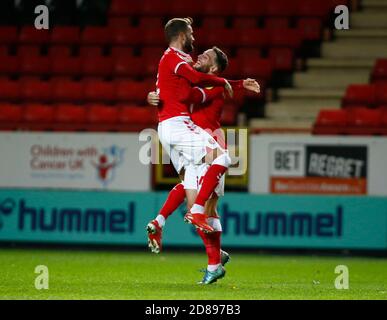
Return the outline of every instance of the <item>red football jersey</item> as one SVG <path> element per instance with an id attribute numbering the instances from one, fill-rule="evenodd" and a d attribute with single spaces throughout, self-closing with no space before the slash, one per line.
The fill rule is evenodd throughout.
<path id="1" fill-rule="evenodd" d="M 190 116 L 189 105 L 186 101 L 190 94 L 192 88 L 192 84 L 197 85 L 203 85 L 224 86 L 225 82 L 225 79 L 214 76 L 201 73 L 193 69 L 191 65 L 192 59 L 189 55 L 179 50 L 169 47 L 164 53 L 159 64 L 156 87 L 160 98 L 160 102 L 158 110 L 159 120 L 160 122 L 167 119 L 178 116 Z"/>
<path id="2" fill-rule="evenodd" d="M 224 88 L 219 87 L 213 88 L 207 88 L 203 89 L 196 87 L 192 89 L 189 99 L 189 102 L 195 104 L 191 114 L 191 118 L 194 123 L 204 129 L 209 129 L 213 131 L 219 129 L 221 126 L 220 121 L 223 107 L 225 99 L 225 92 Z M 230 79 L 229 81 L 232 86 L 234 91 L 243 89 L 243 80 L 232 81 Z"/>
<path id="3" fill-rule="evenodd" d="M 192 89 L 189 100 L 193 104 L 193 109 L 191 114 L 191 118 L 194 123 L 203 129 L 207 130 L 218 142 L 223 147 L 225 147 L 225 143 L 223 131 L 219 130 L 221 127 L 220 119 L 221 120 L 222 109 L 225 101 L 225 89 L 220 87 L 214 88 L 207 88 L 203 89 L 198 87 Z M 229 81 L 235 91 L 243 89 L 243 79 L 238 81 Z"/>

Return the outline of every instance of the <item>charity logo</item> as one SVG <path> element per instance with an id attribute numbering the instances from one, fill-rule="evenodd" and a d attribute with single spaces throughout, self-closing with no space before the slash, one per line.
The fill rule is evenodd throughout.
<path id="1" fill-rule="evenodd" d="M 124 156 L 125 148 L 120 148 L 115 145 L 105 148 L 103 148 L 101 153 L 97 156 L 97 161 L 91 161 L 92 165 L 96 169 L 97 177 L 98 181 L 105 187 L 106 187 L 115 179 L 116 175 L 117 168 L 122 164 Z"/>
<path id="2" fill-rule="evenodd" d="M 16 204 L 14 200 L 9 198 L 6 199 L 0 202 L 0 229 L 2 229 L 3 225 L 3 221 L 4 217 L 9 216 L 12 212 L 16 206 Z"/>

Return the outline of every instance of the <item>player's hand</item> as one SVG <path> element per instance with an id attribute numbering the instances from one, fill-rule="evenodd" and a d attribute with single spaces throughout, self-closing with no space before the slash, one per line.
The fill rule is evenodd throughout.
<path id="1" fill-rule="evenodd" d="M 248 78 L 244 80 L 243 81 L 243 87 L 248 90 L 251 91 L 255 92 L 257 94 L 261 93 L 260 92 L 260 86 L 257 81 L 253 79 Z"/>
<path id="2" fill-rule="evenodd" d="M 154 91 L 153 92 L 149 92 L 147 96 L 147 100 L 148 104 L 152 105 L 153 106 L 158 106 L 158 105 L 160 101 L 159 95 Z"/>
<path id="3" fill-rule="evenodd" d="M 226 80 L 225 80 L 226 82 L 224 87 L 226 91 L 230 98 L 233 98 L 233 89 L 230 83 Z"/>

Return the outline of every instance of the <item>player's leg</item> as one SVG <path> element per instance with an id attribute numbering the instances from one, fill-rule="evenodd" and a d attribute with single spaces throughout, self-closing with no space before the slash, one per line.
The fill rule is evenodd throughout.
<path id="1" fill-rule="evenodd" d="M 181 182 L 175 186 L 169 193 L 166 200 L 155 219 L 149 222 L 146 228 L 148 237 L 148 246 L 153 253 L 160 253 L 162 249 L 162 231 L 164 226 L 167 219 L 184 201 L 186 195 L 183 182 Z M 180 179 L 182 180 L 183 176 L 184 175 L 180 174 Z"/>
<path id="2" fill-rule="evenodd" d="M 204 207 L 205 203 L 210 197 L 212 193 L 213 193 L 221 178 L 231 164 L 231 160 L 227 152 L 218 148 L 213 150 L 206 155 L 206 163 L 210 162 L 212 158 L 216 158 L 211 162 L 211 164 L 203 178 L 202 185 L 195 202 L 191 210 L 191 214 L 205 213 Z"/>
<path id="3" fill-rule="evenodd" d="M 221 236 L 222 230 L 218 214 L 217 213 L 217 207 L 218 197 L 215 195 L 206 202 L 205 207 L 206 212 L 208 212 L 208 223 L 213 227 L 215 231 L 211 233 L 205 233 L 200 230 L 198 232 L 204 242 L 208 259 L 208 265 L 204 276 L 200 284 L 210 284 L 217 281 L 219 279 L 224 277 L 226 271 L 223 266 L 221 256 Z"/>

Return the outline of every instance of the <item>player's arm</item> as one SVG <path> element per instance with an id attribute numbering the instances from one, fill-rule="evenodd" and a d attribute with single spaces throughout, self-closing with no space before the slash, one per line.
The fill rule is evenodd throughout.
<path id="1" fill-rule="evenodd" d="M 203 73 L 197 71 L 191 67 L 187 62 L 181 61 L 176 66 L 174 70 L 176 74 L 184 78 L 194 85 L 224 87 L 227 91 L 231 98 L 233 95 L 233 91 L 231 86 L 227 80 L 216 76 Z"/>
<path id="2" fill-rule="evenodd" d="M 244 89 L 255 92 L 256 94 L 260 93 L 260 86 L 256 80 L 255 79 L 247 78 L 248 79 L 240 80 L 228 80 L 232 87 L 234 91 L 238 90 L 242 90 Z"/>
<path id="3" fill-rule="evenodd" d="M 221 87 L 215 87 L 210 89 L 197 87 L 193 87 L 190 92 L 189 96 L 185 102 L 188 103 L 198 104 L 202 104 L 213 100 L 217 98 L 222 96 L 224 93 L 224 89 Z"/>

